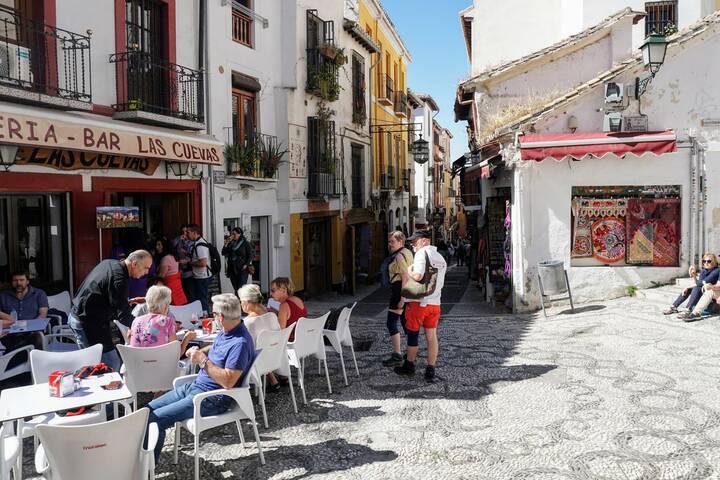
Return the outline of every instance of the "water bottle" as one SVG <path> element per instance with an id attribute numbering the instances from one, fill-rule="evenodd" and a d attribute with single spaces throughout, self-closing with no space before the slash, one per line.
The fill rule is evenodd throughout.
<path id="1" fill-rule="evenodd" d="M 11 320 L 11 328 L 17 325 L 18 317 L 16 310 L 12 310 L 10 314 Z"/>

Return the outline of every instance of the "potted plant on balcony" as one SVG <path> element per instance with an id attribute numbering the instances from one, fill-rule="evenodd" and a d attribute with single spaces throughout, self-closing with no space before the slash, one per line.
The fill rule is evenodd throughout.
<path id="1" fill-rule="evenodd" d="M 258 154 L 257 144 L 253 141 L 226 144 L 224 152 L 228 168 L 227 168 L 228 175 L 245 176 L 253 176 L 257 160 Z"/>
<path id="2" fill-rule="evenodd" d="M 331 60 L 334 60 L 338 52 L 338 48 L 332 43 L 327 43 L 327 42 L 320 45 L 319 49 L 321 54 L 322 55 Z"/>
<path id="3" fill-rule="evenodd" d="M 275 142 L 259 140 L 259 152 L 260 164 L 263 175 L 266 178 L 272 178 L 276 173 L 283 156 L 288 150 L 283 148 L 282 142 Z"/>
<path id="4" fill-rule="evenodd" d="M 347 57 L 344 53 L 344 49 L 340 48 L 341 49 L 338 49 L 334 58 L 333 59 L 335 65 L 339 67 L 344 66 L 347 62 Z"/>

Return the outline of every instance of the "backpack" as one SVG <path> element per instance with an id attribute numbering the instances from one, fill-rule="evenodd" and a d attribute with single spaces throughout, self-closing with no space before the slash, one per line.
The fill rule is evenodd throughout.
<path id="1" fill-rule="evenodd" d="M 401 295 L 408 299 L 421 299 L 433 294 L 436 288 L 438 272 L 438 269 L 432 265 L 427 252 L 425 252 L 426 262 L 425 272 L 422 279 L 416 282 L 413 278 L 409 278 L 406 284 L 402 288 Z"/>
<path id="2" fill-rule="evenodd" d="M 201 246 L 209 248 L 210 262 L 207 268 L 208 268 L 213 276 L 217 275 L 220 273 L 222 265 L 222 260 L 219 252 L 215 246 L 209 243 L 205 242 L 200 242 L 195 244 L 193 248 L 192 255 L 195 255 L 197 248 Z"/>

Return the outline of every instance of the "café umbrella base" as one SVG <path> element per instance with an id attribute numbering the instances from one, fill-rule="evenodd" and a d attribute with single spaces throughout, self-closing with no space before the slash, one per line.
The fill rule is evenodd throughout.
<path id="1" fill-rule="evenodd" d="M 543 315 L 547 318 L 545 306 L 545 301 L 569 300 L 571 309 L 574 314 L 574 308 L 571 291 L 567 274 L 562 261 L 555 261 L 551 260 L 538 263 L 538 278 L 540 293 L 541 304 Z M 551 299 L 550 296 L 566 294 L 568 295 Z"/>

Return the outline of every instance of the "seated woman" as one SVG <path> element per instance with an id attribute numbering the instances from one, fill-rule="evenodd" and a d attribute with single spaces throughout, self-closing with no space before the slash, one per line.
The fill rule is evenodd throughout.
<path id="1" fill-rule="evenodd" d="M 158 265 L 157 276 L 172 291 L 172 305 L 184 305 L 188 303 L 186 296 L 182 287 L 181 274 L 179 270 L 179 264 L 173 255 L 169 241 L 164 237 L 156 241 L 154 263 Z"/>
<path id="2" fill-rule="evenodd" d="M 271 297 L 281 304 L 277 312 L 278 320 L 281 330 L 297 322 L 300 318 L 307 317 L 308 313 L 304 303 L 300 298 L 294 295 L 294 285 L 291 279 L 284 277 L 278 277 L 271 282 Z M 290 341 L 294 341 L 294 332 L 290 337 Z"/>
<path id="3" fill-rule="evenodd" d="M 263 297 L 259 287 L 254 284 L 246 284 L 238 290 L 238 296 L 240 300 L 242 309 L 247 315 L 242 321 L 249 332 L 256 346 L 258 337 L 261 332 L 266 330 L 279 331 L 280 327 L 276 314 L 268 311 L 262 303 Z M 268 387 L 269 391 L 276 391 L 281 387 L 277 377 L 271 372 L 267 377 L 270 383 Z"/>
<path id="4" fill-rule="evenodd" d="M 166 344 L 177 339 L 175 322 L 168 314 L 172 296 L 172 292 L 168 287 L 155 285 L 149 288 L 145 297 L 147 308 L 149 313 L 136 317 L 128 331 L 129 344 L 134 347 L 152 347 Z M 195 331 L 188 331 L 183 339 L 180 352 L 184 352 L 189 342 L 195 338 Z"/>
<path id="5" fill-rule="evenodd" d="M 241 302 L 241 308 L 247 315 L 243 320 L 255 343 L 260 332 L 267 330 L 280 331 L 280 326 L 278 320 L 277 315 L 271 312 L 267 315 L 268 311 L 262 303 L 263 297 L 258 285 L 252 284 L 246 284 L 238 290 L 238 296 Z"/>
<path id="6" fill-rule="evenodd" d="M 702 263 L 702 269 L 698 274 L 695 266 L 690 266 L 688 273 L 695 282 L 693 286 L 685 288 L 672 305 L 662 313 L 668 315 L 678 313 L 678 307 L 688 298 L 687 306 L 688 313 L 681 314 L 681 318 L 687 316 L 694 308 L 703 293 L 703 285 L 707 283 L 713 285 L 718 282 L 720 275 L 720 268 L 718 268 L 718 260 L 715 254 L 709 253 L 704 253 Z"/>

